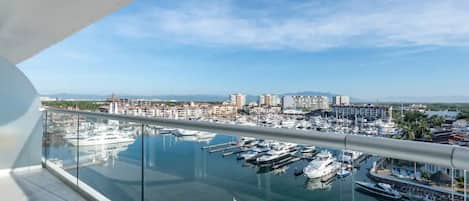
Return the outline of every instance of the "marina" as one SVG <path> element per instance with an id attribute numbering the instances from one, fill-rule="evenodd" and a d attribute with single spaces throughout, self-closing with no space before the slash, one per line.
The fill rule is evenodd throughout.
<path id="1" fill-rule="evenodd" d="M 211 133 L 162 128 L 156 128 L 156 134 L 146 136 L 145 142 L 146 156 L 146 167 L 150 172 L 154 171 L 178 177 L 187 178 L 191 181 L 214 183 L 237 181 L 235 175 L 245 175 L 242 182 L 254 184 L 248 177 L 257 178 L 257 183 L 262 185 L 268 177 L 269 188 L 280 185 L 302 195 L 296 200 L 308 200 L 312 197 L 333 196 L 326 192 L 345 191 L 355 196 L 357 200 L 379 200 L 383 198 L 400 200 L 445 198 L 453 198 L 457 201 L 464 201 L 462 194 L 452 193 L 439 189 L 398 180 L 393 177 L 387 177 L 371 171 L 376 163 L 380 161 L 380 157 L 347 150 L 337 150 L 313 146 L 244 137 L 238 138 Z M 141 150 L 141 134 L 128 124 L 122 133 L 117 127 L 108 126 L 104 128 L 87 128 L 86 135 L 76 136 L 69 134 L 62 137 L 63 142 L 48 150 L 49 156 L 61 158 L 60 163 L 64 170 L 74 174 L 78 171 L 84 180 L 93 184 L 97 175 L 93 172 L 98 170 L 102 172 L 113 171 L 120 166 L 138 166 L 140 159 L 135 157 Z M 254 187 L 250 196 L 256 197 L 260 200 L 282 200 L 283 193 L 277 192 L 272 194 L 272 189 L 269 194 L 263 188 L 259 189 Z M 400 194 L 394 197 L 376 190 L 379 186 L 384 187 L 389 187 Z M 81 159 L 78 164 L 74 165 L 74 155 L 79 151 Z M 121 141 L 105 140 L 107 136 L 119 136 L 115 139 L 125 139 Z M 185 161 L 191 161 L 190 166 L 184 165 L 179 168 L 173 168 L 181 165 Z M 101 139 L 96 142 L 86 143 L 90 139 Z M 280 198 L 278 199 L 267 199 L 267 195 Z M 159 178 L 151 178 L 147 181 L 154 182 Z M 99 183 L 94 187 L 99 189 L 101 185 L 108 185 Z M 68 152 L 70 156 L 64 156 L 63 152 Z M 232 189 L 232 185 L 222 187 Z M 159 134 L 159 130 L 164 130 L 163 134 Z M 296 194 L 287 196 L 298 197 Z M 228 170 L 229 174 L 222 174 Z M 228 196 L 222 192 L 221 196 Z M 53 153 L 62 153 L 58 156 Z M 192 173 L 186 171 L 193 169 Z M 76 141 L 80 143 L 70 143 Z"/>

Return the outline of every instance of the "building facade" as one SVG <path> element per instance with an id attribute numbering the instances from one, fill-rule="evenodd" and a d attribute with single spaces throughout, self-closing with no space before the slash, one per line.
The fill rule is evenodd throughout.
<path id="1" fill-rule="evenodd" d="M 335 105 L 350 105 L 350 97 L 348 96 L 334 96 L 333 99 L 332 104 Z"/>
<path id="2" fill-rule="evenodd" d="M 230 97 L 230 103 L 236 107 L 238 109 L 243 109 L 243 108 L 246 104 L 246 96 L 245 94 L 237 93 L 235 94 L 231 94 Z"/>
<path id="3" fill-rule="evenodd" d="M 281 105 L 281 101 L 279 96 L 270 94 L 267 94 L 259 96 L 259 106 L 263 106 L 274 107 L 279 106 Z"/>
<path id="4" fill-rule="evenodd" d="M 391 120 L 392 118 L 392 107 L 385 106 L 365 105 L 333 105 L 332 108 L 332 114 L 338 117 L 345 118 L 353 119 L 356 118 L 364 118 L 370 120 L 378 120 L 376 119 Z"/>
<path id="5" fill-rule="evenodd" d="M 329 108 L 329 102 L 327 97 L 325 96 L 284 96 L 283 101 L 283 110 L 296 109 L 309 110 L 313 111 L 318 110 L 328 110 Z"/>

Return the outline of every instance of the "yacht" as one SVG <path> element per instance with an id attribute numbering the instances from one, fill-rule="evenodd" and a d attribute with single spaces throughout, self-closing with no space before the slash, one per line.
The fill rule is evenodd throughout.
<path id="1" fill-rule="evenodd" d="M 314 152 L 315 148 L 315 146 L 306 146 L 300 151 L 303 153 L 310 153 Z"/>
<path id="2" fill-rule="evenodd" d="M 134 139 L 126 136 L 109 133 L 105 133 L 107 134 L 98 134 L 98 135 L 85 138 L 81 139 L 70 139 L 66 141 L 74 146 L 85 146 L 100 145 L 109 144 L 126 143 L 133 142 L 136 140 Z"/>
<path id="3" fill-rule="evenodd" d="M 254 161 L 257 157 L 259 154 L 258 152 L 254 151 L 249 151 L 240 155 L 240 158 L 244 159 L 246 161 Z"/>
<path id="4" fill-rule="evenodd" d="M 357 188 L 361 189 L 367 192 L 382 196 L 388 198 L 397 200 L 402 198 L 402 196 L 398 191 L 393 189 L 391 186 L 391 185 L 383 183 L 376 183 L 378 184 L 370 183 L 366 182 L 356 181 Z"/>
<path id="5" fill-rule="evenodd" d="M 290 151 L 289 149 L 281 148 L 279 149 L 273 149 L 269 151 L 264 155 L 256 159 L 256 162 L 260 165 L 264 165 L 271 164 L 273 163 L 289 157 L 291 156 Z"/>
<path id="6" fill-rule="evenodd" d="M 195 136 L 199 134 L 201 132 L 192 130 L 180 129 L 176 129 L 174 133 L 173 134 L 177 136 Z"/>
<path id="7" fill-rule="evenodd" d="M 326 151 L 321 151 L 303 170 L 304 174 L 309 178 L 313 179 L 318 178 L 319 178 L 332 174 L 336 174 L 336 173 L 340 167 L 340 165 L 332 155 L 330 152 Z"/>
<path id="8" fill-rule="evenodd" d="M 176 133 L 177 129 L 169 128 L 162 128 L 159 130 L 159 134 L 163 135 L 167 134 L 171 134 Z"/>

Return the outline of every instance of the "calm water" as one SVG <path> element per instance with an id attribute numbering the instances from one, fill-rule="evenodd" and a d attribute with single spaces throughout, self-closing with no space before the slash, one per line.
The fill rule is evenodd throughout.
<path id="1" fill-rule="evenodd" d="M 220 153 L 210 154 L 206 151 L 201 149 L 206 143 L 182 140 L 170 135 L 164 136 L 146 136 L 144 140 L 144 171 L 143 180 L 141 175 L 142 163 L 142 141 L 140 137 L 132 144 L 126 145 L 80 147 L 80 161 L 81 167 L 77 170 L 72 168 L 67 170 L 72 174 L 79 175 L 80 179 L 112 200 L 140 200 L 143 194 L 145 200 L 179 200 L 216 201 L 225 200 L 229 201 L 260 200 L 298 200 L 339 201 L 346 200 L 367 201 L 378 200 L 373 197 L 353 190 L 353 180 L 366 180 L 366 172 L 371 165 L 372 160 L 365 161 L 359 170 L 354 170 L 353 175 L 343 179 L 335 179 L 331 184 L 324 184 L 317 180 L 312 182 L 303 176 L 294 177 L 295 169 L 301 169 L 307 165 L 307 161 L 300 161 L 290 165 L 287 170 L 276 172 L 266 172 L 237 160 L 236 156 L 222 157 Z M 73 146 L 59 144 L 51 147 L 47 150 L 49 158 L 57 158 L 63 160 L 64 166 L 71 166 L 76 163 L 77 150 Z M 233 137 L 218 135 L 208 144 L 216 144 L 234 140 Z M 142 185 L 146 186 L 142 194 Z"/>

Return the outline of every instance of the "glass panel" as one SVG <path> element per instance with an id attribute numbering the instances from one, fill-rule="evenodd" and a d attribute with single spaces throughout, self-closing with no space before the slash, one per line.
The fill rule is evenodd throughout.
<path id="1" fill-rule="evenodd" d="M 259 200 L 350 200 L 352 192 L 352 178 L 347 170 L 347 164 L 341 164 L 337 162 L 342 152 L 330 149 L 272 141 L 266 141 L 249 138 L 238 138 L 225 135 L 179 129 L 173 129 L 150 125 L 145 127 L 145 155 L 144 172 L 145 200 Z M 308 179 L 302 172 L 312 158 L 321 152 L 327 163 L 332 163 L 329 172 L 323 172 L 319 173 L 309 172 L 310 175 L 323 174 L 322 178 Z M 337 178 L 337 171 L 344 166 L 343 178 Z M 252 151 L 257 151 L 259 155 L 257 155 Z"/>
<path id="2" fill-rule="evenodd" d="M 87 185 L 93 188 L 106 197 L 112 200 L 119 201 L 141 200 L 141 185 L 142 179 L 141 170 L 142 160 L 141 147 L 142 143 L 141 132 L 142 125 L 137 123 L 116 121 L 114 120 L 90 118 L 82 118 L 80 121 L 80 131 L 79 140 L 69 141 L 72 145 L 79 148 L 79 155 L 78 178 Z"/>
<path id="3" fill-rule="evenodd" d="M 70 145 L 66 142 L 75 136 L 78 131 L 78 120 L 77 115 L 65 114 L 61 113 L 47 112 L 45 120 L 46 121 L 45 128 L 45 133 L 43 141 L 43 150 L 44 158 L 46 163 L 53 168 L 59 168 L 76 175 L 76 170 L 75 168 L 78 160 L 76 155 L 77 151 L 76 147 Z"/>

